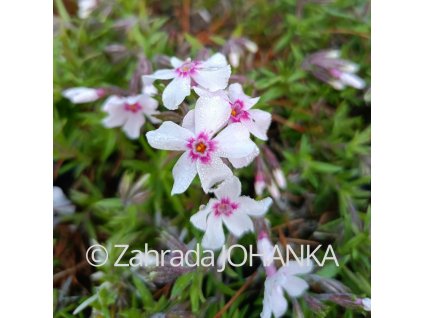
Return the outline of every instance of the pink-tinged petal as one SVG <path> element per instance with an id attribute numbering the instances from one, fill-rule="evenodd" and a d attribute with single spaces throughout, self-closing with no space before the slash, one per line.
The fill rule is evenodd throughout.
<path id="1" fill-rule="evenodd" d="M 162 96 L 164 105 L 167 109 L 173 110 L 177 109 L 180 104 L 182 103 L 185 98 L 190 95 L 190 77 L 176 77 L 168 84 L 164 91 Z"/>
<path id="2" fill-rule="evenodd" d="M 175 69 L 181 66 L 185 62 L 175 57 L 171 57 L 170 62 L 173 68 L 174 67 Z"/>
<path id="3" fill-rule="evenodd" d="M 204 132 L 211 135 L 216 132 L 225 125 L 229 118 L 231 110 L 229 106 L 221 102 L 220 98 L 216 96 L 208 98 L 209 97 L 200 97 L 197 101 L 195 108 L 195 133 L 198 134 Z"/>
<path id="4" fill-rule="evenodd" d="M 229 79 L 231 73 L 231 69 L 229 65 L 225 65 L 227 66 L 206 69 L 202 69 L 196 70 L 198 71 L 191 76 L 195 81 L 197 83 L 212 92 L 225 89 L 227 87 Z"/>
<path id="5" fill-rule="evenodd" d="M 246 98 L 246 96 L 243 91 L 242 86 L 238 83 L 234 83 L 228 86 L 228 95 L 231 101 L 234 102 L 237 100 L 242 100 L 243 102 Z"/>
<path id="6" fill-rule="evenodd" d="M 195 114 L 194 109 L 188 112 L 183 119 L 182 123 L 182 127 L 187 129 L 193 132 L 194 134 L 195 130 Z"/>
<path id="7" fill-rule="evenodd" d="M 253 152 L 245 157 L 239 158 L 229 158 L 229 160 L 233 166 L 233 167 L 237 169 L 245 167 L 249 165 L 259 154 L 259 148 L 256 146 Z"/>
<path id="8" fill-rule="evenodd" d="M 157 80 L 156 79 L 166 80 L 174 78 L 178 75 L 177 74 L 174 69 L 164 69 L 162 70 L 158 70 L 152 74 L 148 75 L 144 75 L 142 78 L 143 81 L 149 81 L 149 79 Z"/>
<path id="9" fill-rule="evenodd" d="M 242 123 L 247 127 L 251 134 L 262 140 L 267 140 L 267 132 L 270 126 L 271 122 L 271 114 L 268 112 L 262 110 L 254 109 L 249 111 L 251 118 L 251 119 L 247 121 L 243 121 Z"/>
<path id="10" fill-rule="evenodd" d="M 213 55 L 208 59 L 204 62 L 201 63 L 201 68 L 206 68 L 223 67 L 227 65 L 228 65 L 228 63 L 225 56 L 221 53 L 216 53 Z"/>
<path id="11" fill-rule="evenodd" d="M 174 182 L 173 187 L 171 193 L 172 195 L 182 193 L 186 191 L 189 186 L 192 182 L 197 173 L 197 168 L 195 162 L 191 160 L 189 156 L 189 152 L 184 152 L 178 160 L 175 165 L 172 171 Z"/>
<path id="12" fill-rule="evenodd" d="M 311 260 L 310 261 L 304 260 L 303 262 L 291 261 L 290 261 L 283 266 L 280 270 L 284 275 L 292 276 L 293 275 L 310 273 L 313 269 L 313 264 Z"/>
<path id="13" fill-rule="evenodd" d="M 208 193 L 215 184 L 223 181 L 231 176 L 232 176 L 232 171 L 223 162 L 219 157 L 212 156 L 209 163 L 205 164 L 201 163 L 201 161 L 197 159 L 197 169 L 203 190 Z"/>
<path id="14" fill-rule="evenodd" d="M 287 276 L 283 287 L 290 296 L 295 298 L 300 296 L 308 289 L 308 285 L 306 281 L 298 277 L 294 276 Z"/>
<path id="15" fill-rule="evenodd" d="M 187 149 L 186 146 L 188 139 L 194 136 L 192 132 L 174 123 L 175 122 L 166 121 L 158 129 L 151 131 L 147 132 L 146 136 L 149 143 L 153 148 L 167 150 L 182 151 Z"/>
<path id="16" fill-rule="evenodd" d="M 237 177 L 233 176 L 227 179 L 218 186 L 216 190 L 213 191 L 216 197 L 220 199 L 226 197 L 233 199 L 234 199 L 238 198 L 241 194 L 241 183 L 240 181 Z"/>
<path id="17" fill-rule="evenodd" d="M 270 198 L 269 197 L 259 201 L 257 201 L 246 196 L 242 196 L 238 199 L 239 205 L 238 209 L 244 213 L 251 216 L 258 217 L 265 215 L 272 203 L 272 199 Z"/>
<path id="18" fill-rule="evenodd" d="M 126 122 L 123 126 L 123 130 L 130 139 L 137 139 L 140 135 L 140 130 L 142 126 L 143 126 L 145 122 L 145 117 L 141 114 L 130 114 L 128 117 Z"/>
<path id="19" fill-rule="evenodd" d="M 211 214 L 210 214 L 207 220 L 207 227 L 204 236 L 202 240 L 202 246 L 207 249 L 216 250 L 220 248 L 224 245 L 225 239 L 222 222 L 222 219 Z"/>
<path id="20" fill-rule="evenodd" d="M 213 140 L 217 141 L 217 148 L 216 155 L 220 157 L 231 158 L 240 158 L 245 157 L 249 155 L 255 151 L 256 146 L 249 137 L 249 133 L 247 129 L 240 123 L 231 124 L 221 131 Z"/>
<path id="21" fill-rule="evenodd" d="M 209 203 L 201 209 L 195 214 L 191 216 L 190 220 L 193 225 L 197 228 L 203 231 L 206 231 L 207 225 L 207 218 L 212 211 L 212 206 L 218 201 L 215 199 L 210 199 Z"/>
<path id="22" fill-rule="evenodd" d="M 254 226 L 252 221 L 250 217 L 247 215 L 236 209 L 231 215 L 222 215 L 223 221 L 230 232 L 236 237 L 241 237 L 244 233 L 249 232 L 253 232 L 254 230 Z"/>

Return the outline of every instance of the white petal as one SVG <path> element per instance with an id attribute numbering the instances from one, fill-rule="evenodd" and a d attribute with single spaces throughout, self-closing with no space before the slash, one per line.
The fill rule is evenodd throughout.
<path id="1" fill-rule="evenodd" d="M 175 165 L 172 171 L 174 179 L 174 183 L 171 194 L 177 194 L 185 192 L 191 183 L 197 173 L 197 169 L 196 164 L 189 156 L 189 152 L 184 152 Z"/>
<path id="2" fill-rule="evenodd" d="M 266 279 L 265 284 L 265 291 L 268 295 L 270 306 L 273 313 L 276 318 L 279 318 L 283 316 L 287 309 L 288 305 L 286 300 L 283 294 L 282 288 L 280 286 L 276 285 L 272 282 L 271 278 Z"/>
<path id="3" fill-rule="evenodd" d="M 194 136 L 192 132 L 174 123 L 175 122 L 165 121 L 157 130 L 147 132 L 146 136 L 149 143 L 153 148 L 167 150 L 177 150 L 181 151 L 186 149 L 187 140 Z"/>
<path id="4" fill-rule="evenodd" d="M 215 53 L 215 54 L 211 56 L 211 57 L 201 64 L 202 69 L 203 68 L 218 67 L 223 67 L 227 65 L 228 65 L 226 58 L 222 53 Z"/>
<path id="5" fill-rule="evenodd" d="M 208 193 L 215 184 L 223 181 L 231 176 L 232 176 L 232 172 L 223 162 L 219 157 L 213 156 L 212 155 L 210 163 L 206 164 L 202 164 L 198 159 L 197 164 L 197 169 L 203 190 Z"/>
<path id="6" fill-rule="evenodd" d="M 177 68 L 181 66 L 181 65 L 185 62 L 175 57 L 171 57 L 170 62 L 173 68 L 174 66 L 175 70 Z"/>
<path id="7" fill-rule="evenodd" d="M 255 148 L 253 152 L 246 156 L 241 158 L 229 158 L 229 160 L 233 166 L 233 167 L 237 169 L 248 166 L 259 154 L 259 149 L 256 145 Z"/>
<path id="8" fill-rule="evenodd" d="M 271 122 L 271 114 L 268 112 L 262 110 L 254 109 L 249 111 L 251 118 L 250 120 L 249 120 L 241 122 L 247 127 L 251 134 L 262 140 L 267 140 L 267 131 L 270 126 Z"/>
<path id="9" fill-rule="evenodd" d="M 235 176 L 232 176 L 227 179 L 218 186 L 216 190 L 213 191 L 216 197 L 220 199 L 224 197 L 232 198 L 233 199 L 238 198 L 241 194 L 241 183 L 239 179 Z"/>
<path id="10" fill-rule="evenodd" d="M 157 94 L 157 88 L 153 85 L 154 79 L 145 77 L 142 77 L 142 93 L 151 96 L 153 96 Z"/>
<path id="11" fill-rule="evenodd" d="M 263 300 L 263 307 L 262 311 L 260 315 L 260 318 L 271 318 L 272 314 L 270 302 L 270 297 L 266 297 L 266 295 Z"/>
<path id="12" fill-rule="evenodd" d="M 158 101 L 146 94 L 142 94 L 138 96 L 138 101 L 141 105 L 143 113 L 150 114 L 157 110 L 158 106 Z"/>
<path id="13" fill-rule="evenodd" d="M 162 96 L 164 105 L 167 109 L 173 110 L 177 109 L 180 104 L 182 103 L 186 96 L 190 96 L 190 78 L 188 77 L 185 78 L 181 77 L 176 77 L 168 84 L 164 91 Z"/>
<path id="14" fill-rule="evenodd" d="M 191 76 L 195 81 L 197 83 L 212 92 L 225 89 L 227 87 L 229 79 L 231 73 L 231 69 L 229 65 L 225 65 L 227 66 L 205 69 L 199 69 L 196 73 Z"/>
<path id="15" fill-rule="evenodd" d="M 122 108 L 123 104 L 125 103 L 126 99 L 122 97 L 111 95 L 113 96 L 108 97 L 104 103 L 102 107 L 102 110 L 107 112 L 113 109 L 118 108 Z"/>
<path id="16" fill-rule="evenodd" d="M 240 158 L 245 157 L 249 155 L 255 151 L 256 146 L 249 137 L 249 133 L 247 129 L 240 123 L 235 123 L 229 125 L 216 136 L 213 140 L 217 141 L 217 150 L 216 154 L 220 157 L 231 158 Z"/>
<path id="17" fill-rule="evenodd" d="M 236 237 L 240 237 L 245 233 L 254 231 L 254 226 L 252 221 L 250 217 L 239 210 L 237 208 L 230 216 L 222 215 L 222 218 L 226 226 L 231 233 Z"/>
<path id="18" fill-rule="evenodd" d="M 140 135 L 140 130 L 143 125 L 144 125 L 145 121 L 145 120 L 144 116 L 140 113 L 138 114 L 130 114 L 126 122 L 123 126 L 123 130 L 129 138 L 133 139 L 137 139 Z"/>
<path id="19" fill-rule="evenodd" d="M 354 74 L 346 73 L 342 73 L 340 77 L 340 80 L 345 84 L 353 87 L 357 89 L 361 89 L 365 88 L 366 84 L 365 84 L 364 80 Z"/>
<path id="20" fill-rule="evenodd" d="M 195 130 L 195 114 L 194 109 L 188 112 L 183 119 L 182 123 L 182 127 L 187 129 L 193 132 L 194 134 Z"/>
<path id="21" fill-rule="evenodd" d="M 260 97 L 250 98 L 252 97 L 247 96 L 244 102 L 245 104 L 245 109 L 249 110 L 250 109 L 259 101 Z"/>
<path id="22" fill-rule="evenodd" d="M 313 263 L 310 261 L 304 260 L 303 262 L 291 261 L 290 261 L 283 266 L 280 270 L 280 271 L 286 275 L 290 276 L 298 274 L 305 274 L 310 273 L 313 269 Z"/>
<path id="23" fill-rule="evenodd" d="M 212 212 L 212 206 L 218 201 L 215 199 L 211 199 L 207 205 L 202 209 L 201 209 L 195 214 L 191 216 L 190 220 L 193 225 L 197 228 L 201 230 L 206 231 L 207 225 L 207 219 L 208 215 Z"/>
<path id="24" fill-rule="evenodd" d="M 238 83 L 234 83 L 228 86 L 228 93 L 229 97 L 232 102 L 236 101 L 238 99 L 243 100 L 245 99 L 245 95 L 243 91 L 242 86 Z"/>
<path id="25" fill-rule="evenodd" d="M 272 203 L 272 199 L 268 197 L 262 200 L 258 201 L 257 201 L 246 196 L 242 196 L 238 199 L 239 205 L 240 203 L 239 210 L 248 215 L 257 217 L 262 216 L 267 212 Z"/>
<path id="26" fill-rule="evenodd" d="M 287 276 L 283 287 L 286 291 L 291 297 L 298 297 L 302 295 L 308 288 L 308 285 L 306 281 L 298 277 L 294 276 Z"/>
<path id="27" fill-rule="evenodd" d="M 212 92 L 200 86 L 194 86 L 193 89 L 199 97 L 212 97 L 217 96 L 221 98 L 222 100 L 222 102 L 229 102 L 229 98 L 227 92 L 224 90 L 219 90 Z"/>
<path id="28" fill-rule="evenodd" d="M 177 74 L 174 69 L 161 69 L 163 70 L 158 70 L 152 74 L 148 75 L 144 75 L 142 79 L 143 79 L 143 81 L 150 79 L 154 79 L 152 80 L 159 79 L 166 80 L 174 78 L 178 75 Z"/>
<path id="29" fill-rule="evenodd" d="M 195 130 L 196 134 L 203 132 L 205 132 L 209 134 L 213 134 L 219 130 L 228 120 L 230 116 L 231 108 L 226 104 L 222 103 L 221 99 L 217 96 L 207 98 L 209 97 L 200 97 L 197 101 L 195 108 Z"/>
<path id="30" fill-rule="evenodd" d="M 80 103 L 92 102 L 97 100 L 100 96 L 97 89 L 91 88 L 81 87 L 77 87 L 75 88 L 71 88 L 67 89 L 62 92 L 62 95 L 70 100 L 75 104 Z"/>
<path id="31" fill-rule="evenodd" d="M 128 113 L 125 110 L 121 109 L 115 109 L 109 111 L 109 115 L 105 118 L 102 121 L 103 125 L 108 128 L 119 127 L 123 125 L 126 121 L 128 117 Z"/>
<path id="32" fill-rule="evenodd" d="M 222 220 L 220 217 L 216 217 L 212 212 L 207 219 L 207 227 L 204 236 L 202 240 L 202 246 L 207 249 L 215 250 L 221 248 L 224 244 L 225 238 L 223 229 Z"/>

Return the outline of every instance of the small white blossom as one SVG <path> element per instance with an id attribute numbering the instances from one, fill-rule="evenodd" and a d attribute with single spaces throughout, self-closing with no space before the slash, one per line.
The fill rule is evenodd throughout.
<path id="1" fill-rule="evenodd" d="M 223 223 L 232 234 L 236 237 L 241 237 L 244 233 L 255 230 L 251 217 L 262 217 L 267 211 L 272 203 L 271 198 L 266 198 L 260 201 L 256 201 L 246 196 L 241 196 L 241 183 L 237 177 L 233 176 L 221 184 L 214 192 L 216 198 L 212 198 L 204 208 L 192 216 L 190 220 L 193 225 L 199 229 L 205 232 L 202 242 L 202 247 L 214 250 L 221 248 L 224 244 L 225 238 L 223 227 Z"/>
<path id="2" fill-rule="evenodd" d="M 90 88 L 84 87 L 74 87 L 76 88 L 71 88 L 67 89 L 62 92 L 62 95 L 67 98 L 73 103 L 77 104 L 82 103 L 86 103 L 95 101 L 103 97 L 105 93 L 103 89 Z"/>
<path id="3" fill-rule="evenodd" d="M 158 106 L 158 102 L 151 97 L 145 94 L 127 97 L 111 96 L 106 100 L 103 106 L 103 111 L 107 112 L 108 116 L 103 121 L 103 125 L 108 128 L 118 127 L 122 126 L 123 130 L 129 138 L 134 139 L 138 138 L 140 134 L 140 128 L 144 125 L 146 116 L 152 123 L 157 123 L 160 121 L 152 116 L 159 113 L 156 110 Z"/>
<path id="4" fill-rule="evenodd" d="M 152 148 L 184 152 L 175 165 L 172 172 L 174 179 L 172 194 L 185 192 L 198 172 L 203 190 L 207 193 L 217 183 L 222 181 L 231 176 L 232 172 L 227 165 L 223 163 L 222 158 L 234 159 L 246 157 L 255 151 L 256 145 L 251 140 L 247 129 L 239 123 L 233 124 L 228 126 L 215 135 L 228 121 L 230 114 L 230 110 L 226 105 L 221 103 L 219 97 L 199 98 L 194 109 L 186 115 L 181 126 L 169 121 L 164 122 L 157 130 L 147 132 L 146 137 Z"/>
<path id="5" fill-rule="evenodd" d="M 143 77 L 142 80 L 143 85 L 142 86 L 142 93 L 145 94 L 152 96 L 156 95 L 157 93 L 157 89 L 153 84 L 154 80 L 150 78 Z"/>
<path id="6" fill-rule="evenodd" d="M 301 263 L 294 261 L 289 261 L 289 262 L 272 275 L 266 278 L 263 304 L 263 308 L 260 318 L 271 318 L 272 314 L 277 318 L 282 317 L 286 311 L 288 306 L 287 301 L 284 296 L 284 290 L 291 298 L 296 298 L 300 296 L 308 289 L 308 285 L 306 281 L 296 276 L 297 275 L 310 273 L 313 267 L 311 262 L 305 261 Z"/>
<path id="7" fill-rule="evenodd" d="M 171 110 L 177 109 L 187 95 L 189 97 L 191 88 L 195 83 L 213 92 L 219 90 L 226 88 L 230 76 L 231 70 L 224 56 L 220 53 L 216 53 L 205 61 L 201 61 L 188 59 L 183 61 L 173 56 L 170 61 L 174 69 L 167 69 L 159 70 L 150 75 L 146 75 L 142 78 L 158 79 L 167 80 L 172 79 L 163 92 L 163 102 L 165 107 Z"/>

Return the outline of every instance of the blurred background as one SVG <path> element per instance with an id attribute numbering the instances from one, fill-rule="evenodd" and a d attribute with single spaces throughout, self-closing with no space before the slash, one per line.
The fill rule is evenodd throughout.
<path id="1" fill-rule="evenodd" d="M 54 5 L 54 150 L 53 159 L 55 195 L 54 210 L 54 316 L 62 317 L 259 317 L 262 307 L 264 276 L 259 260 L 252 266 L 230 268 L 220 274 L 202 269 L 174 271 L 167 268 L 116 268 L 110 263 L 98 268 L 91 267 L 85 260 L 86 248 L 97 242 L 109 247 L 123 242 L 141 250 L 147 242 L 155 249 L 188 248 L 203 235 L 190 224 L 189 219 L 209 197 L 202 192 L 198 178 L 183 195 L 170 196 L 173 181 L 171 170 L 179 154 L 154 150 L 146 143 L 145 132 L 157 127 L 150 123 L 145 124 L 138 139 L 130 141 L 119 128 L 109 129 L 103 126 L 102 99 L 78 105 L 61 95 L 64 89 L 74 87 L 102 88 L 116 94 L 140 93 L 143 88 L 141 75 L 168 67 L 170 56 L 205 58 L 215 52 L 224 53 L 233 68 L 231 82 L 240 82 L 248 95 L 261 97 L 256 107 L 273 113 L 268 142 L 256 141 L 262 152 L 251 166 L 236 171 L 242 182 L 244 194 L 254 197 L 272 196 L 275 203 L 267 214 L 274 242 L 295 244 L 333 245 L 341 267 L 328 265 L 316 272 L 323 281 L 310 282 L 310 293 L 291 306 L 285 317 L 370 317 L 370 313 L 357 309 L 345 295 L 370 296 L 370 2 L 363 0 L 166 1 L 104 0 L 87 1 L 55 0 Z M 157 81 L 160 119 L 180 122 L 195 100 L 193 93 L 178 111 L 169 112 L 162 105 L 160 95 L 166 84 Z M 265 176 L 265 191 L 258 194 L 255 188 L 256 177 L 261 171 Z M 255 236 L 249 233 L 238 242 L 244 245 L 255 244 Z M 279 183 L 272 172 L 282 170 L 286 184 Z M 110 260 L 116 260 L 118 255 L 111 253 Z"/>

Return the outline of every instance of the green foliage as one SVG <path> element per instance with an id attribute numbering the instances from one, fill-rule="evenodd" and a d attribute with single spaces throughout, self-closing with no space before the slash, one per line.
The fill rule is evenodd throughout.
<path id="1" fill-rule="evenodd" d="M 123 242 L 143 251 L 145 243 L 158 246 L 158 237 L 163 229 L 187 230 L 186 242 L 192 239 L 201 240 L 201 234 L 190 225 L 189 219 L 208 198 L 201 189 L 197 179 L 184 195 L 170 196 L 173 179 L 170 171 L 178 158 L 168 152 L 154 150 L 148 145 L 144 136 L 134 141 L 129 140 L 120 129 L 106 129 L 100 124 L 105 115 L 101 110 L 102 101 L 75 105 L 60 95 L 64 89 L 77 86 L 94 87 L 114 86 L 126 89 L 136 68 L 137 54 L 143 52 L 152 62 L 157 55 L 195 56 L 205 45 L 216 51 L 233 35 L 248 37 L 259 45 L 253 68 L 241 65 L 233 74 L 247 75 L 246 92 L 261 97 L 257 107 L 276 115 L 269 131 L 269 144 L 280 160 L 281 167 L 289 179 L 287 193 L 297 198 L 297 208 L 283 214 L 274 206 L 267 215 L 273 226 L 284 224 L 288 219 L 306 218 L 315 222 L 313 233 L 304 235 L 302 239 L 319 239 L 333 245 L 341 266 L 327 266 L 319 270 L 319 275 L 338 279 L 359 296 L 370 297 L 370 106 L 363 99 L 364 92 L 348 88 L 340 92 L 318 80 L 300 67 L 307 54 L 327 48 L 340 48 L 343 57 L 361 65 L 360 76 L 370 83 L 370 30 L 367 0 L 341 0 L 323 4 L 306 1 L 283 0 L 231 1 L 230 8 L 215 0 L 193 1 L 191 10 L 207 7 L 211 14 L 215 32 L 209 34 L 206 41 L 196 26 L 195 19 L 191 17 L 191 33 L 185 33 L 181 25 L 181 6 L 174 1 L 111 1 L 111 11 L 100 8 L 87 20 L 78 19 L 61 0 L 56 0 L 55 6 L 58 17 L 58 27 L 54 40 L 54 138 L 55 184 L 61 186 L 78 209 L 76 213 L 65 218 L 65 224 L 74 226 L 82 235 L 85 248 L 94 240 L 110 248 Z M 59 295 L 64 292 L 63 281 L 55 285 L 55 317 L 77 317 L 119 317 L 149 317 L 155 313 L 172 311 L 175 307 L 196 317 L 213 317 L 236 293 L 251 273 L 239 268 L 228 268 L 220 276 L 200 270 L 179 275 L 166 291 L 151 285 L 148 277 L 124 268 L 113 267 L 111 262 L 104 266 L 84 272 L 85 280 L 96 270 L 97 279 L 84 284 L 79 276 L 74 276 L 71 289 L 65 298 Z M 253 284 L 235 300 L 223 317 L 258 317 L 262 307 L 263 278 L 259 274 Z M 140 202 L 124 201 L 119 191 L 120 180 L 129 173 L 136 177 L 149 175 L 142 188 L 148 195 Z M 362 317 L 360 313 L 329 304 L 319 317 Z M 252 166 L 236 172 L 242 179 L 245 194 L 253 196 L 254 170 Z M 107 46 L 116 43 L 123 45 L 129 54 L 118 61 L 113 61 L 105 50 Z M 55 255 L 55 273 L 69 269 L 65 259 Z M 115 27 L 117 22 L 131 18 L 135 21 L 125 29 Z M 63 228 L 55 229 L 55 248 L 64 237 Z M 314 317 L 306 303 L 300 302 L 306 317 Z M 118 251 L 109 254 L 111 261 L 118 259 Z M 154 128 L 152 124 L 143 126 L 143 133 Z M 253 236 L 244 238 L 242 242 L 254 243 Z M 83 248 L 75 248 L 80 255 L 75 256 L 80 262 Z M 162 92 L 164 85 L 158 83 L 157 88 Z"/>

